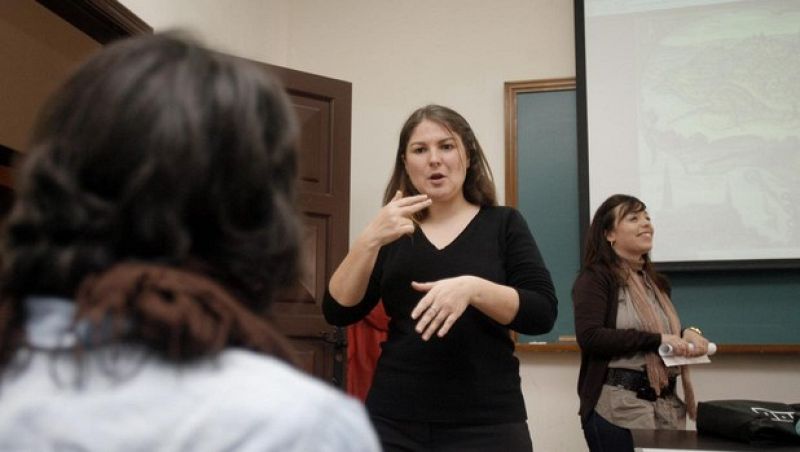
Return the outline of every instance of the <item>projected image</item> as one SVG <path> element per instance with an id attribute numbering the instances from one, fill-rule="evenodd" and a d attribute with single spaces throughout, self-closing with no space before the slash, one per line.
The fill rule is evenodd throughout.
<path id="1" fill-rule="evenodd" d="M 615 25 L 628 28 L 624 35 L 633 42 L 624 56 L 618 49 L 609 52 L 619 55 L 617 68 L 630 68 L 627 87 L 631 97 L 626 108 L 630 111 L 635 178 L 628 178 L 628 187 L 610 186 L 610 190 L 637 192 L 647 203 L 657 227 L 654 260 L 663 262 L 770 259 L 796 259 L 800 257 L 800 1 L 760 1 L 719 3 L 669 9 L 628 11 L 624 14 L 601 17 L 595 31 Z M 595 55 L 604 49 L 587 44 L 587 65 L 600 60 Z M 592 128 L 592 84 L 587 81 L 590 139 Z M 617 138 L 605 145 L 620 148 L 621 138 Z M 591 187 L 602 186 L 602 181 L 593 181 Z M 595 150 L 589 141 L 589 155 Z M 587 67 L 587 80 L 593 71 Z"/>
<path id="2" fill-rule="evenodd" d="M 642 195 L 659 214 L 660 236 L 667 244 L 678 239 L 689 243 L 699 259 L 790 257 L 800 254 L 800 101 L 800 12 L 778 8 L 752 8 L 732 11 L 711 11 L 661 22 L 648 22 L 638 31 L 653 38 L 640 40 L 649 58 L 642 60 L 640 111 L 640 172 L 642 176 Z M 685 256 L 670 255 L 670 247 L 657 247 L 659 260 L 680 260 Z M 696 232 L 710 229 L 714 231 L 711 235 Z"/>

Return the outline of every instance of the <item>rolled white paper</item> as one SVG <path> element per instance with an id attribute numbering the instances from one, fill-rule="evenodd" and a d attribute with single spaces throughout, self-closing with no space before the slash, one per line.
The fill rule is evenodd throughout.
<path id="1" fill-rule="evenodd" d="M 669 344 L 662 344 L 659 348 L 659 354 L 662 356 L 673 356 L 673 347 Z M 716 353 L 717 347 L 715 343 L 709 341 L 706 355 L 712 355 Z M 690 343 L 688 348 L 693 349 L 694 345 Z"/>
<path id="2" fill-rule="evenodd" d="M 678 356 L 673 354 L 673 348 L 668 344 L 662 344 L 659 348 L 659 353 L 665 365 L 669 367 L 681 365 L 698 364 L 710 363 L 709 355 L 713 355 L 717 349 L 716 344 L 712 343 L 709 343 L 707 353 L 703 355 L 694 357 Z M 689 344 L 691 348 L 693 344 Z"/>

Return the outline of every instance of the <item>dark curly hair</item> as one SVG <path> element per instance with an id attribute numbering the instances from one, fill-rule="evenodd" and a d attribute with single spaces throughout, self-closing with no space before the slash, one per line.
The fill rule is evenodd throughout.
<path id="1" fill-rule="evenodd" d="M 297 278 L 299 240 L 294 198 L 296 126 L 282 86 L 256 65 L 205 49 L 185 36 L 169 33 L 130 38 L 109 45 L 83 65 L 46 104 L 33 135 L 31 145 L 17 178 L 16 201 L 4 227 L 1 291 L 2 343 L 5 349 L 24 321 L 24 311 L 18 304 L 28 295 L 52 295 L 72 298 L 86 276 L 106 270 L 120 261 L 150 262 L 168 266 L 201 268 L 254 311 L 264 310 L 277 290 Z"/>

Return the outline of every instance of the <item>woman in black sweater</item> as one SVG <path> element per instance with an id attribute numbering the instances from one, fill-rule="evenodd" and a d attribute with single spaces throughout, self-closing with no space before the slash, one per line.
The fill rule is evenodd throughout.
<path id="1" fill-rule="evenodd" d="M 334 325 L 349 325 L 364 317 L 382 299 L 390 319 L 388 338 L 384 344 L 366 404 L 385 450 L 445 451 L 483 450 L 532 451 L 514 346 L 509 329 L 529 335 L 550 332 L 555 320 L 557 303 L 551 278 L 525 221 L 515 209 L 497 206 L 493 181 L 484 154 L 469 124 L 461 115 L 445 107 L 432 105 L 415 110 L 401 130 L 394 171 L 383 198 L 385 205 L 357 239 L 332 278 L 323 307 L 326 319 Z"/>
<path id="2" fill-rule="evenodd" d="M 669 296 L 670 292 L 667 280 L 654 269 L 649 257 L 654 230 L 644 203 L 634 197 L 626 195 L 612 195 L 597 209 L 588 232 L 582 269 L 573 287 L 573 298 L 577 341 L 581 349 L 581 365 L 578 383 L 581 421 L 587 443 L 592 451 L 633 451 L 630 429 L 685 429 L 685 413 L 693 417 L 695 408 L 693 392 L 686 368 L 666 368 L 656 352 L 661 344 L 669 344 L 679 356 L 700 356 L 707 352 L 708 342 L 697 327 L 682 328 Z M 686 403 L 677 398 L 675 389 L 676 377 L 681 374 Z"/>

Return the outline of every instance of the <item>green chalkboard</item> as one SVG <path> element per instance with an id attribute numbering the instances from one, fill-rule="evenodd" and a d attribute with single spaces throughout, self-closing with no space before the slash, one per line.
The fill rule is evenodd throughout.
<path id="1" fill-rule="evenodd" d="M 520 93 L 517 97 L 517 163 L 518 196 L 517 207 L 526 219 L 535 238 L 553 279 L 559 301 L 559 314 L 553 332 L 540 336 L 518 336 L 518 342 L 554 342 L 564 335 L 574 335 L 570 290 L 580 265 L 580 229 L 578 203 L 577 149 L 575 99 L 575 90 L 556 91 Z"/>
<path id="2" fill-rule="evenodd" d="M 549 334 L 538 336 L 518 335 L 518 343 L 561 343 L 575 337 L 570 290 L 580 264 L 580 202 L 585 193 L 579 193 L 578 151 L 575 89 L 568 84 L 544 83 L 544 90 L 537 90 L 537 83 L 527 81 L 520 90 L 506 87 L 507 120 L 514 129 L 506 137 L 514 141 L 508 154 L 506 177 L 513 181 L 506 185 L 509 204 L 516 206 L 526 218 L 552 275 L 559 301 L 559 315 L 554 330 Z M 673 301 L 684 324 L 701 327 L 708 338 L 719 344 L 754 345 L 776 344 L 794 346 L 800 344 L 800 269 L 777 270 L 689 271 L 667 273 L 673 288 Z M 508 189 L 517 191 L 509 195 Z"/>

